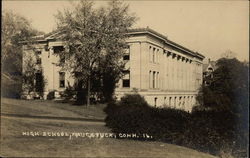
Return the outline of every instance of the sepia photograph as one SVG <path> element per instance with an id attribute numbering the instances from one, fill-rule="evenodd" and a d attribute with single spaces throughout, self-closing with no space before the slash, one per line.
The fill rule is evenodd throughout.
<path id="1" fill-rule="evenodd" d="M 28 0 L 3 0 L 1 16 L 1 95 L 0 128 L 0 157 L 47 157 L 112 158 L 116 157 L 165 158 L 248 158 L 249 146 L 249 1 L 245 0 L 218 1 L 160 0 Z"/>

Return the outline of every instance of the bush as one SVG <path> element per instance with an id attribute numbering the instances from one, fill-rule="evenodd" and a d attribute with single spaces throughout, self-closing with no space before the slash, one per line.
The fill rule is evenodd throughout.
<path id="1" fill-rule="evenodd" d="M 144 99 L 138 94 L 133 95 L 127 95 L 122 98 L 120 102 L 116 102 L 109 103 L 105 110 L 107 116 L 105 120 L 107 126 L 111 128 L 114 133 L 136 133 L 141 134 L 145 133 L 152 136 L 154 140 L 158 140 L 166 142 L 184 146 L 212 154 L 219 155 L 222 150 L 226 147 L 235 150 L 246 147 L 247 143 L 244 139 L 243 146 L 241 142 L 244 138 L 248 138 L 247 132 L 241 132 L 242 127 L 237 120 L 237 115 L 230 111 L 214 111 L 210 110 L 199 111 L 197 110 L 190 113 L 181 110 L 168 108 L 161 109 L 150 107 Z"/>
<path id="2" fill-rule="evenodd" d="M 105 109 L 103 110 L 108 114 L 106 120 L 106 125 L 112 128 L 113 132 L 120 133 L 136 133 L 138 128 L 138 132 L 146 132 L 144 131 L 139 131 L 143 129 L 143 123 L 145 124 L 150 121 L 150 116 L 146 115 L 149 112 L 147 112 L 150 108 L 144 98 L 137 94 L 133 95 L 125 95 L 125 96 L 121 98 L 121 101 L 117 103 L 113 102 L 109 103 Z"/>
<path id="3" fill-rule="evenodd" d="M 235 121 L 234 116 L 231 112 L 227 111 L 196 111 L 191 114 L 191 118 L 187 121 L 186 129 L 184 133 L 184 138 L 185 138 L 182 143 L 185 146 L 197 149 L 198 150 L 203 152 L 207 152 L 213 154 L 219 154 L 219 152 L 223 146 L 228 145 L 232 147 L 232 144 L 235 137 L 236 132 L 235 125 Z"/>
<path id="4" fill-rule="evenodd" d="M 172 142 L 173 140 L 177 141 L 182 137 L 185 126 L 185 121 L 188 119 L 189 115 L 187 112 L 181 110 L 171 109 L 170 108 L 166 109 L 158 109 L 150 107 L 143 97 L 138 94 L 132 95 L 126 95 L 122 98 L 120 102 L 116 103 L 109 103 L 105 110 L 106 114 L 107 112 L 106 125 L 108 126 L 116 133 L 129 133 L 148 134 L 159 140 L 168 141 Z"/>
<path id="5" fill-rule="evenodd" d="M 19 99 L 21 96 L 22 89 L 21 84 L 17 82 L 17 83 L 6 84 L 2 84 L 1 92 L 1 96 L 3 97 L 12 98 Z"/>
<path id="6" fill-rule="evenodd" d="M 69 87 L 68 85 L 66 88 L 61 94 L 62 97 L 64 102 L 67 102 L 71 100 L 75 97 L 76 93 L 76 92 L 73 86 L 69 86 L 71 85 L 69 84 L 68 83 Z"/>
<path id="7" fill-rule="evenodd" d="M 121 98 L 120 105 L 123 106 L 136 106 L 134 107 L 139 106 L 147 107 L 148 105 L 148 104 L 143 97 L 138 94 L 130 94 L 126 95 Z"/>
<path id="8" fill-rule="evenodd" d="M 47 94 L 47 98 L 48 100 L 52 100 L 55 99 L 55 91 L 52 91 Z"/>

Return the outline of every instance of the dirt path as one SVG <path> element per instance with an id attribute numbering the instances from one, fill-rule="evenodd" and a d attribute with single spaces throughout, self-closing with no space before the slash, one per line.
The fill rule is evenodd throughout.
<path id="1" fill-rule="evenodd" d="M 62 117 L 46 116 L 35 116 L 31 115 L 19 114 L 11 114 L 1 113 L 1 116 L 4 118 L 8 117 L 17 118 L 32 119 L 42 119 L 55 120 L 70 121 L 83 121 L 98 122 L 105 124 L 104 120 L 102 119 L 93 119 L 85 118 L 69 117 Z"/>

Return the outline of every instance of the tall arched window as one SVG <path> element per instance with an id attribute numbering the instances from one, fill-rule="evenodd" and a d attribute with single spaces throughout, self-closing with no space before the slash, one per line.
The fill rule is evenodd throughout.
<path id="1" fill-rule="evenodd" d="M 153 71 L 153 75 L 152 79 L 153 87 L 151 88 L 156 88 L 155 79 L 156 81 L 156 75 L 155 71 Z"/>

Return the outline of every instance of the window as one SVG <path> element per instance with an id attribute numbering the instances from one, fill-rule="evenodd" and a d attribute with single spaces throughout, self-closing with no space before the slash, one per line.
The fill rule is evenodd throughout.
<path id="1" fill-rule="evenodd" d="M 43 77 L 41 72 L 37 72 L 36 74 L 35 72 L 35 88 L 36 92 L 41 92 L 43 87 Z"/>
<path id="2" fill-rule="evenodd" d="M 60 60 L 59 58 L 59 61 L 60 63 L 64 63 L 65 61 L 65 57 L 62 55 L 60 55 L 59 54 L 62 54 L 64 51 L 64 47 L 62 46 L 55 46 L 53 47 L 54 51 L 54 54 L 57 54 L 59 55 Z"/>
<path id="3" fill-rule="evenodd" d="M 123 56 L 123 60 L 129 60 L 130 58 L 129 54 L 127 54 Z"/>
<path id="4" fill-rule="evenodd" d="M 124 87 L 130 87 L 130 80 L 128 79 L 123 79 L 123 84 L 122 82 L 123 86 Z"/>
<path id="5" fill-rule="evenodd" d="M 55 54 L 58 54 L 64 51 L 64 47 L 62 46 L 54 46 L 53 49 Z"/>
<path id="6" fill-rule="evenodd" d="M 130 45 L 127 45 L 125 48 L 125 52 L 126 54 L 130 54 Z"/>
<path id="7" fill-rule="evenodd" d="M 156 88 L 160 88 L 160 83 L 159 76 L 159 72 L 157 72 L 157 83 Z"/>
<path id="8" fill-rule="evenodd" d="M 151 54 L 152 48 L 153 47 L 149 46 L 149 61 L 152 62 L 152 58 Z"/>
<path id="9" fill-rule="evenodd" d="M 127 71 L 123 71 L 124 76 L 122 82 L 122 87 L 130 87 L 130 71 L 126 70 Z"/>
<path id="10" fill-rule="evenodd" d="M 64 88 L 65 86 L 65 72 L 59 72 L 59 86 L 60 88 Z"/>
<path id="11" fill-rule="evenodd" d="M 40 66 L 41 62 L 42 62 L 40 57 L 37 57 L 36 64 L 39 64 Z"/>
<path id="12" fill-rule="evenodd" d="M 38 55 L 41 55 L 41 51 L 36 51 L 37 56 Z"/>
<path id="13" fill-rule="evenodd" d="M 169 97 L 169 106 L 171 106 L 172 97 Z"/>
<path id="14" fill-rule="evenodd" d="M 155 71 L 153 71 L 153 78 L 152 76 L 153 81 L 152 79 L 153 87 L 151 88 L 155 88 L 156 84 L 155 86 L 155 80 L 156 74 L 155 76 Z"/>
<path id="15" fill-rule="evenodd" d="M 176 108 L 177 97 L 175 97 L 174 100 L 174 107 Z"/>
<path id="16" fill-rule="evenodd" d="M 128 44 L 125 48 L 125 53 L 123 57 L 123 60 L 130 60 L 130 46 Z"/>
<path id="17" fill-rule="evenodd" d="M 151 83 L 151 79 L 152 81 L 151 76 L 151 71 L 149 71 L 149 88 L 152 88 Z"/>
<path id="18" fill-rule="evenodd" d="M 49 49 L 48 45 L 45 45 L 44 47 L 45 51 L 49 51 Z"/>
<path id="19" fill-rule="evenodd" d="M 179 107 L 181 107 L 182 99 L 182 97 L 179 97 Z"/>
<path id="20" fill-rule="evenodd" d="M 65 63 L 65 57 L 61 56 L 60 57 L 60 63 Z"/>
<path id="21" fill-rule="evenodd" d="M 157 104 L 157 97 L 154 98 L 155 105 L 154 105 L 156 108 Z"/>
<path id="22" fill-rule="evenodd" d="M 153 63 L 155 63 L 155 48 L 153 48 Z"/>
<path id="23" fill-rule="evenodd" d="M 156 63 L 159 63 L 159 49 L 157 49 L 157 53 L 156 54 L 157 58 L 156 59 Z"/>

